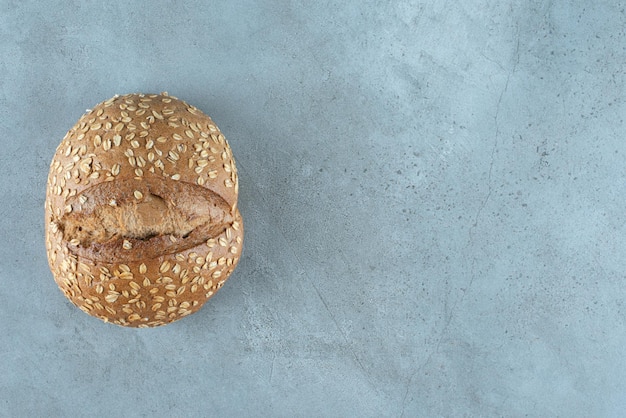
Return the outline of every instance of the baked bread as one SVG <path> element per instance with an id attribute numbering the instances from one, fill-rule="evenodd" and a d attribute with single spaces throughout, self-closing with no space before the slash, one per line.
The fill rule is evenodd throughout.
<path id="1" fill-rule="evenodd" d="M 239 262 L 243 241 L 243 223 L 237 207 L 238 177 L 231 149 L 213 121 L 192 105 L 164 94 L 131 94 L 113 97 L 88 111 L 64 137 L 51 162 L 45 204 L 47 254 L 50 267 L 56 282 L 64 294 L 80 309 L 107 322 L 130 327 L 152 327 L 169 323 L 197 311 L 224 283 Z"/>

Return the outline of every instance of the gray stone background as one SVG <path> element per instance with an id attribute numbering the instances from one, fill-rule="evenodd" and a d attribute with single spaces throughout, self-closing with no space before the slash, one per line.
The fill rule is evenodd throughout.
<path id="1" fill-rule="evenodd" d="M 288 1 L 0 1 L 0 197 L 0 416 L 185 416 L 369 417 L 492 416 L 623 416 L 626 405 L 625 269 L 626 225 L 625 67 L 626 63 L 625 3 L 614 1 Z M 232 145 L 241 175 L 240 205 L 247 227 L 243 259 L 228 283 L 199 313 L 169 326 L 148 330 L 125 329 L 103 323 L 74 308 L 57 289 L 47 266 L 44 243 L 43 208 L 48 164 L 60 139 L 87 108 L 118 93 L 164 91 L 184 99 L 211 115 Z"/>

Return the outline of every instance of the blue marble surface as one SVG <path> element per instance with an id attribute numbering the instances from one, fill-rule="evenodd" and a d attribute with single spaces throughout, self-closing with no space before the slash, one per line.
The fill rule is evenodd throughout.
<path id="1" fill-rule="evenodd" d="M 626 405 L 626 252 L 625 5 L 615 1 L 293 1 L 187 2 L 21 1 L 0 0 L 0 236 L 0 416 L 240 417 L 245 416 L 307 417 L 562 416 L 623 416 Z M 240 207 L 247 226 L 242 262 L 226 285 L 200 312 L 168 326 L 149 330 L 125 329 L 103 323 L 74 308 L 57 289 L 47 265 L 43 234 L 43 208 L 48 165 L 60 139 L 87 108 L 118 93 L 164 91 L 181 98 L 210 114 L 231 143 L 240 171 Z"/>

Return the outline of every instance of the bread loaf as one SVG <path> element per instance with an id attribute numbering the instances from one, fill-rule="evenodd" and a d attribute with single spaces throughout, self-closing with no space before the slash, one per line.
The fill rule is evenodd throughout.
<path id="1" fill-rule="evenodd" d="M 239 262 L 243 241 L 243 223 L 237 207 L 238 179 L 235 163 L 229 145 L 213 121 L 196 108 L 163 92 L 159 95 L 131 94 L 113 97 L 88 111 L 68 132 L 57 149 L 50 166 L 45 207 L 47 252 L 49 264 L 56 282 L 64 294 L 80 309 L 107 322 L 130 327 L 151 327 L 169 323 L 197 311 L 224 283 Z"/>

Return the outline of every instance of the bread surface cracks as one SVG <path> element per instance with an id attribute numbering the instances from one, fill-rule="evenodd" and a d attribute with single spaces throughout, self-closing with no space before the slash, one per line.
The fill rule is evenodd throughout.
<path id="1" fill-rule="evenodd" d="M 175 184 L 159 182 L 144 182 L 137 184 L 124 183 L 117 185 L 111 183 L 97 185 L 71 200 L 66 208 L 68 212 L 58 221 L 65 242 L 73 242 L 76 247 L 87 248 L 94 245 L 100 247 L 124 240 L 129 240 L 149 242 L 166 236 L 184 239 L 191 235 L 190 246 L 213 237 L 223 232 L 234 221 L 228 205 L 218 194 L 195 185 L 179 182 Z M 180 250 L 183 242 L 178 242 L 171 250 Z M 166 254 L 169 250 L 158 245 Z"/>
<path id="2" fill-rule="evenodd" d="M 68 216 L 64 223 L 64 236 L 66 240 L 77 239 L 84 246 L 90 246 L 93 242 L 102 243 L 111 240 L 123 238 L 146 240 L 161 235 L 172 235 L 176 237 L 185 237 L 194 229 L 212 220 L 218 220 L 222 217 L 217 210 L 212 211 L 210 206 L 198 205 L 192 213 L 184 213 L 171 204 L 167 203 L 161 196 L 150 193 L 142 197 L 141 201 L 133 201 L 114 206 L 110 205 L 99 206 L 93 212 L 86 214 L 77 214 Z"/>

